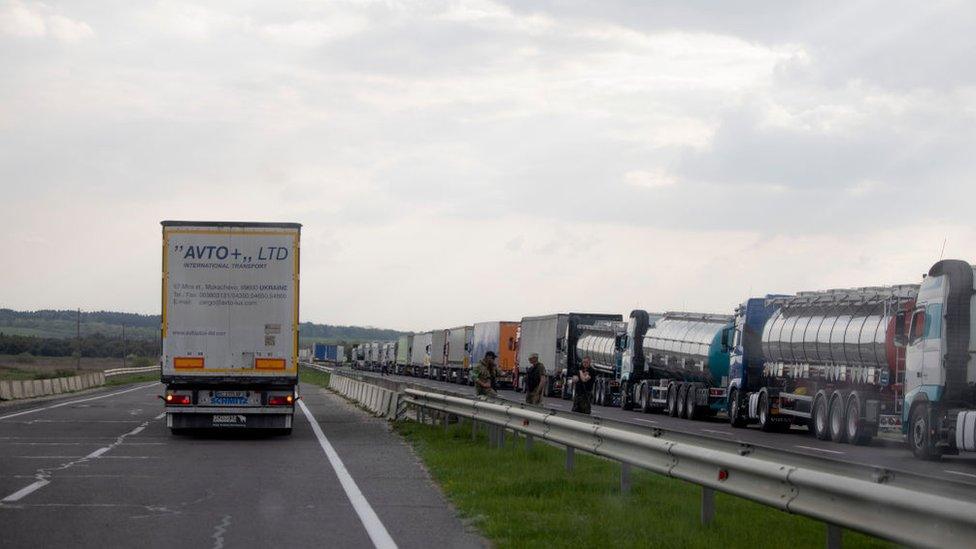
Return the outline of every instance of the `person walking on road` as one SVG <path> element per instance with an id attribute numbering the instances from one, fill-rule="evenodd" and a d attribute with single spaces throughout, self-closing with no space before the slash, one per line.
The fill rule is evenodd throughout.
<path id="1" fill-rule="evenodd" d="M 495 390 L 495 386 L 498 375 L 498 371 L 495 362 L 496 354 L 489 350 L 474 369 L 476 391 L 479 396 L 497 397 L 497 393 Z"/>
<path id="2" fill-rule="evenodd" d="M 573 404 L 572 411 L 587 414 L 591 414 L 591 397 L 593 388 L 595 381 L 595 377 L 591 370 L 591 360 L 589 356 L 585 356 L 582 360 L 577 374 L 573 376 L 574 386 Z"/>
<path id="3" fill-rule="evenodd" d="M 532 353 L 529 357 L 531 368 L 526 377 L 526 395 L 525 400 L 527 404 L 532 404 L 537 405 L 541 404 L 543 393 L 547 384 L 545 366 L 539 361 L 537 353 Z"/>

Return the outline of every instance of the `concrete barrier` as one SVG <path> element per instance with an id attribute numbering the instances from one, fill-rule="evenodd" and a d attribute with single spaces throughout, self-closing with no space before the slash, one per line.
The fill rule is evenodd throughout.
<path id="1" fill-rule="evenodd" d="M 0 381 L 0 400 L 13 400 L 73 392 L 104 385 L 106 378 L 104 372 L 94 372 L 68 377 L 33 380 L 8 380 Z"/>

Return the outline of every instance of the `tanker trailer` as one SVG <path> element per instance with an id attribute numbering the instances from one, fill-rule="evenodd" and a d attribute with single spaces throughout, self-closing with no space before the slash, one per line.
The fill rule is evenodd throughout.
<path id="1" fill-rule="evenodd" d="M 575 348 L 576 357 L 578 362 L 588 357 L 591 361 L 591 369 L 595 376 L 593 400 L 594 404 L 605 406 L 615 405 L 619 398 L 619 379 L 622 351 L 622 342 L 626 333 L 627 323 L 620 321 L 599 320 L 591 324 L 578 325 L 578 337 Z M 570 393 L 574 389 L 573 385 L 570 381 Z"/>
<path id="2" fill-rule="evenodd" d="M 733 327 L 733 316 L 720 314 L 673 312 L 657 315 L 636 309 L 630 316 L 627 335 L 624 340 L 624 357 L 621 368 L 622 407 L 628 409 L 635 407 L 644 412 L 663 411 L 672 416 L 693 419 L 713 415 L 725 409 L 729 367 L 728 343 Z"/>
<path id="3" fill-rule="evenodd" d="M 730 393 L 728 414 L 732 426 L 741 426 L 756 420 L 764 431 L 786 431 L 793 425 L 807 425 L 819 439 L 865 444 L 884 426 L 898 427 L 904 376 L 904 352 L 895 346 L 897 312 L 913 308 L 918 291 L 916 284 L 799 293 L 794 296 L 773 296 L 751 299 L 737 309 L 729 389 Z"/>

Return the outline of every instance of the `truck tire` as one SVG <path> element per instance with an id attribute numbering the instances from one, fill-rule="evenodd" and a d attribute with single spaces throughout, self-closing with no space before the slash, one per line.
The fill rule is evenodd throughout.
<path id="1" fill-rule="evenodd" d="M 937 460 L 941 459 L 943 451 L 935 445 L 932 435 L 932 430 L 929 404 L 922 403 L 915 406 L 912 410 L 909 422 L 909 440 L 913 453 L 917 458 L 927 460 Z"/>
<path id="2" fill-rule="evenodd" d="M 687 418 L 687 401 L 688 385 L 680 382 L 677 394 L 677 400 L 676 404 L 677 408 L 677 416 L 681 418 Z"/>
<path id="3" fill-rule="evenodd" d="M 747 423 L 747 419 L 742 415 L 741 402 L 738 389 L 733 389 L 730 393 L 728 413 L 730 424 L 733 427 L 738 428 L 745 427 Z"/>
<path id="4" fill-rule="evenodd" d="M 847 441 L 846 420 L 846 410 L 845 395 L 835 392 L 830 401 L 829 410 L 829 427 L 831 440 L 835 442 L 842 443 Z"/>
<path id="5" fill-rule="evenodd" d="M 622 382 L 620 388 L 620 406 L 622 410 L 629 411 L 634 409 L 634 401 L 632 397 L 630 384 L 626 382 Z"/>
<path id="6" fill-rule="evenodd" d="M 675 382 L 668 386 L 666 401 L 667 402 L 666 407 L 667 414 L 672 417 L 678 417 L 678 407 L 677 403 L 678 397 L 678 386 Z"/>
<path id="7" fill-rule="evenodd" d="M 826 394 L 820 392 L 815 398 L 812 412 L 811 425 L 813 433 L 817 439 L 826 441 L 831 439 L 829 424 L 829 411 Z"/>
<path id="8" fill-rule="evenodd" d="M 770 408 L 770 403 L 767 391 L 761 391 L 758 402 L 758 412 L 760 429 L 765 432 L 774 432 L 784 430 L 781 424 L 774 421 L 771 415 Z M 789 424 L 786 424 L 787 429 Z"/>
<path id="9" fill-rule="evenodd" d="M 685 417 L 690 420 L 698 420 L 700 415 L 698 412 L 698 408 L 695 401 L 696 399 L 696 394 L 698 386 L 696 384 L 686 385 L 685 413 Z"/>
<path id="10" fill-rule="evenodd" d="M 639 408 L 642 413 L 650 413 L 652 408 L 650 404 L 649 389 L 648 384 L 641 382 L 638 387 L 639 401 Z"/>
<path id="11" fill-rule="evenodd" d="M 854 392 L 849 396 L 846 408 L 846 434 L 848 442 L 855 445 L 865 445 L 869 443 L 872 437 L 871 431 L 865 426 L 860 417 L 861 411 L 861 399 L 858 393 Z"/>

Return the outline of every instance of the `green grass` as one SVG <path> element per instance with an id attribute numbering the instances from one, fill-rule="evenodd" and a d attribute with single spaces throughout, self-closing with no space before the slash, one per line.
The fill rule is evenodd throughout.
<path id="1" fill-rule="evenodd" d="M 0 370 L 0 380 L 24 380 L 47 379 L 62 377 L 70 377 L 80 373 L 73 370 L 67 370 L 61 369 L 49 371 L 44 371 L 26 370 L 14 367 L 2 367 Z"/>
<path id="2" fill-rule="evenodd" d="M 446 494 L 465 517 L 498 547 L 734 547 L 751 548 L 773 546 L 795 549 L 803 547 L 818 548 L 825 546 L 825 524 L 724 494 L 717 494 L 715 521 L 708 527 L 700 526 L 700 487 L 645 471 L 631 470 L 631 494 L 621 495 L 619 486 L 620 464 L 577 452 L 574 473 L 565 472 L 565 450 L 537 442 L 531 452 L 524 451 L 524 443 L 514 443 L 510 435 L 504 450 L 490 450 L 483 430 L 472 442 L 470 423 L 447 430 L 410 421 L 397 423 L 397 430 L 412 444 Z M 852 532 L 844 532 L 844 543 L 849 547 L 891 547 L 887 542 Z"/>
<path id="3" fill-rule="evenodd" d="M 158 381 L 160 380 L 160 373 L 157 371 L 152 372 L 128 374 L 107 377 L 106 380 L 105 386 L 115 386 L 147 382 Z"/>
<path id="4" fill-rule="evenodd" d="M 330 376 L 330 374 L 310 368 L 304 367 L 300 369 L 299 381 L 323 387 L 328 387 Z"/>

